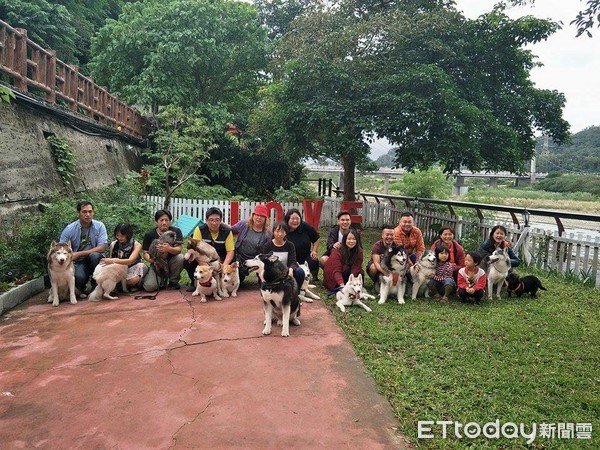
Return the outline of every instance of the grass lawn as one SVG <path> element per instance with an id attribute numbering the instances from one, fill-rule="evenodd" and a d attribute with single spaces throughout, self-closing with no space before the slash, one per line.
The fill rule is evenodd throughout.
<path id="1" fill-rule="evenodd" d="M 540 291 L 538 299 L 507 297 L 503 290 L 503 300 L 485 301 L 481 306 L 460 303 L 454 297 L 449 304 L 423 298 L 400 305 L 393 301 L 378 305 L 376 300 L 366 301 L 373 309 L 372 314 L 354 306 L 341 314 L 332 297 L 327 298 L 321 289 L 321 295 L 375 380 L 382 394 L 388 399 L 401 423 L 401 431 L 420 448 L 600 448 L 600 291 L 540 273 L 536 273 L 548 291 Z M 489 422 L 524 424 L 527 434 L 536 423 L 539 436 L 529 447 L 525 439 L 441 438 L 442 425 L 431 425 L 435 439 L 417 439 L 418 421 L 475 422 L 482 426 Z M 592 439 L 560 438 L 557 431 L 554 438 L 539 438 L 541 424 L 592 424 Z M 371 244 L 379 238 L 379 231 L 365 230 L 362 240 L 366 255 L 370 255 Z M 517 268 L 520 274 L 532 273 L 525 268 Z M 448 429 L 449 436 L 454 436 L 454 425 Z M 372 287 L 368 281 L 367 288 L 373 294 Z"/>

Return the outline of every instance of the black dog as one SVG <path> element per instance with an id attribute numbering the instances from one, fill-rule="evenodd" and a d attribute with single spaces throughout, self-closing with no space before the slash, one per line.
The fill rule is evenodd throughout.
<path id="1" fill-rule="evenodd" d="M 521 277 L 514 271 L 509 273 L 506 279 L 506 286 L 509 297 L 513 294 L 520 298 L 523 294 L 530 293 L 531 298 L 536 298 L 538 289 L 546 291 L 546 289 L 538 278 L 532 275 Z"/>
<path id="2" fill-rule="evenodd" d="M 289 323 L 291 322 L 295 325 L 300 325 L 299 317 L 300 315 L 300 304 L 298 287 L 293 277 L 288 276 L 288 269 L 284 263 L 279 261 L 278 257 L 271 252 L 267 254 L 259 254 L 254 258 L 245 262 L 246 267 L 251 271 L 257 271 L 261 284 L 261 295 L 263 299 L 265 318 L 263 334 L 268 336 L 271 332 L 273 316 L 277 318 L 277 323 L 282 325 L 282 331 L 281 335 L 285 337 L 289 336 Z"/>

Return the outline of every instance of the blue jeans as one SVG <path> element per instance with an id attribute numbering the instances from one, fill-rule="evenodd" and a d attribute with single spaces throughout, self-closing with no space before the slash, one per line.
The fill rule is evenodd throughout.
<path id="1" fill-rule="evenodd" d="M 74 263 L 75 275 L 75 284 L 80 293 L 84 293 L 87 283 L 94 271 L 100 260 L 104 258 L 104 254 L 97 252 L 92 253 L 85 257 L 77 259 Z"/>
<path id="2" fill-rule="evenodd" d="M 444 287 L 447 286 L 452 286 L 454 290 L 456 286 L 455 282 L 454 282 L 453 278 L 448 277 L 443 280 L 444 281 L 433 280 L 433 279 L 428 281 L 427 284 L 429 286 L 434 286 L 440 295 L 444 295 L 445 291 Z"/>

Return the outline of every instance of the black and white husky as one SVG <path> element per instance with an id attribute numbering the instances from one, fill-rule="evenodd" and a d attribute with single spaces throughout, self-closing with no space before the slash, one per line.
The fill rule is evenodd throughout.
<path id="1" fill-rule="evenodd" d="M 259 254 L 255 258 L 245 261 L 245 265 L 252 271 L 257 271 L 261 284 L 261 295 L 263 299 L 264 315 L 264 328 L 262 332 L 265 336 L 271 334 L 272 322 L 274 313 L 279 318 L 278 325 L 282 325 L 282 331 L 281 335 L 285 337 L 289 336 L 289 323 L 291 322 L 295 325 L 300 325 L 298 318 L 300 315 L 300 301 L 298 295 L 298 287 L 293 277 L 289 276 L 287 267 L 279 258 L 271 253 L 265 254 Z"/>
<path id="2" fill-rule="evenodd" d="M 378 304 L 385 304 L 389 294 L 396 293 L 398 304 L 405 304 L 404 298 L 407 282 L 406 277 L 409 266 L 408 256 L 403 246 L 398 246 L 394 245 L 387 250 L 385 254 L 381 255 L 381 264 L 383 268 L 390 272 L 389 276 L 379 274 L 377 282 L 380 296 Z"/>
<path id="3" fill-rule="evenodd" d="M 437 259 L 433 251 L 428 251 L 422 255 L 422 256 L 409 270 L 409 275 L 412 282 L 412 289 L 411 298 L 415 300 L 421 288 L 425 286 L 427 282 L 434 277 L 437 263 Z M 425 288 L 425 297 L 429 297 L 428 290 Z"/>

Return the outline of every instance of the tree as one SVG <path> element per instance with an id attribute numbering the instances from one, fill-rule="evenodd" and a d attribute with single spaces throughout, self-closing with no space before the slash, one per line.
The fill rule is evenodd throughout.
<path id="1" fill-rule="evenodd" d="M 26 28 L 28 32 L 28 37 L 44 48 L 52 49 L 57 51 L 58 58 L 65 62 L 82 66 L 84 73 L 86 64 L 89 59 L 90 43 L 92 35 L 102 26 L 107 18 L 116 18 L 120 12 L 123 4 L 123 0 L 96 0 L 92 1 L 82 0 L 36 0 L 32 1 L 18 0 L 0 0 L 0 18 L 14 27 Z"/>
<path id="2" fill-rule="evenodd" d="M 73 18 L 69 11 L 64 6 L 51 3 L 45 0 L 28 1 L 22 0 L 0 0 L 0 18 L 8 23 L 13 27 L 27 29 L 29 38 L 44 48 L 56 50 L 59 59 L 69 63 L 77 63 L 76 54 L 77 31 L 73 25 Z"/>
<path id="3" fill-rule="evenodd" d="M 164 187 L 164 208 L 168 209 L 174 192 L 191 179 L 196 176 L 202 163 L 209 157 L 211 150 L 215 148 L 214 139 L 219 130 L 214 130 L 206 117 L 212 115 L 220 115 L 221 111 L 200 111 L 191 109 L 187 110 L 176 106 L 168 106 L 161 111 L 157 118 L 159 126 L 153 134 L 153 140 L 154 148 L 146 153 L 147 159 L 155 165 L 147 167 L 152 176 L 161 178 L 161 183 Z M 223 135 L 225 130 L 220 130 Z"/>
<path id="4" fill-rule="evenodd" d="M 150 0 L 126 5 L 118 21 L 109 20 L 92 41 L 93 56 L 90 66 L 93 74 L 99 84 L 108 86 L 111 92 L 117 92 L 129 103 L 155 107 L 161 105 L 174 104 L 186 107 L 202 104 L 230 104 L 230 110 L 248 108 L 254 102 L 256 90 L 262 81 L 261 71 L 265 68 L 267 42 L 265 29 L 259 25 L 256 9 L 248 3 L 222 0 Z"/>
<path id="5" fill-rule="evenodd" d="M 578 37 L 585 33 L 588 37 L 592 37 L 590 30 L 595 24 L 598 28 L 600 25 L 600 0 L 586 0 L 587 8 L 581 11 L 579 11 L 575 18 L 569 23 L 572 25 L 576 25 L 577 29 L 576 37 Z M 509 0 L 509 3 L 516 5 L 524 5 L 529 3 L 533 4 L 536 0 Z"/>
<path id="6" fill-rule="evenodd" d="M 528 72 L 537 64 L 531 52 L 523 48 L 526 44 L 545 39 L 557 30 L 558 24 L 529 16 L 511 21 L 500 6 L 491 12 L 473 21 L 466 19 L 453 9 L 441 9 L 410 17 L 398 10 L 387 14 L 390 19 L 377 37 L 377 46 L 369 54 L 373 83 L 369 101 L 372 114 L 374 131 L 397 146 L 395 164 L 409 169 L 427 169 L 438 161 L 446 174 L 463 169 L 519 172 L 535 152 L 534 130 L 546 133 L 557 142 L 566 142 L 569 138 L 569 124 L 562 118 L 565 96 L 555 91 L 535 89 Z"/>

